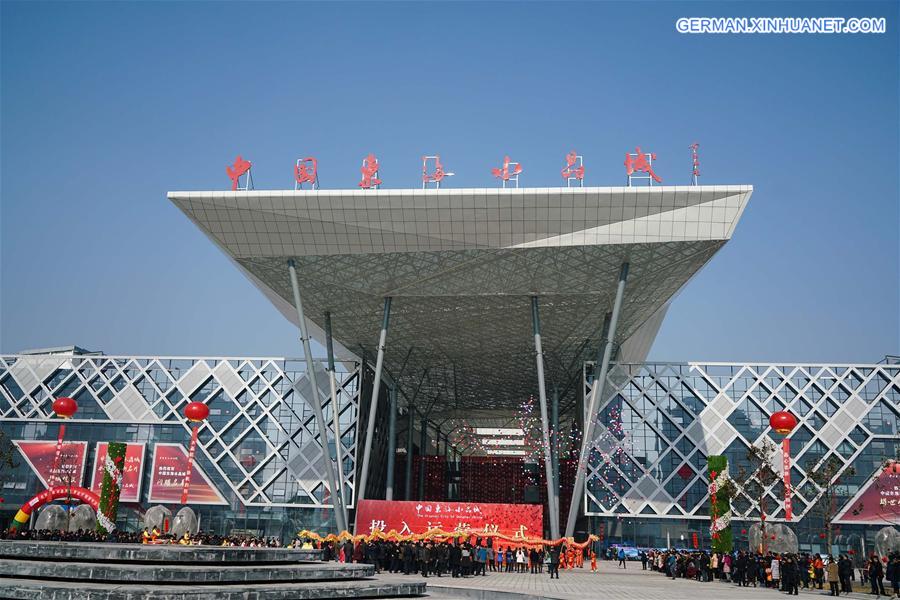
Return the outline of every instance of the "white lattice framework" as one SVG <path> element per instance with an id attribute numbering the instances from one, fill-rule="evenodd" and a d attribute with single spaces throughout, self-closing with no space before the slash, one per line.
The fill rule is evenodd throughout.
<path id="1" fill-rule="evenodd" d="M 304 361 L 278 358 L 191 358 L 102 356 L 23 355 L 0 357 L 0 421 L 48 422 L 53 416 L 51 405 L 56 397 L 69 396 L 77 400 L 80 411 L 68 423 L 101 423 L 134 424 L 183 428 L 187 440 L 191 430 L 182 413 L 187 403 L 196 400 L 208 403 L 211 413 L 200 429 L 198 452 L 214 467 L 213 478 L 218 486 L 223 482 L 245 506 L 325 507 L 329 506 L 317 424 L 306 400 L 311 390 Z M 348 499 L 354 499 L 355 466 L 360 369 L 351 363 L 351 368 L 337 367 L 339 417 L 343 447 L 344 476 Z M 327 423 L 333 423 L 329 388 L 320 390 Z M 322 376 L 317 379 L 328 387 L 328 377 Z"/>
<path id="2" fill-rule="evenodd" d="M 338 353 L 374 357 L 378 351 L 385 296 L 393 298 L 383 367 L 407 399 L 421 386 L 420 398 L 436 399 L 434 411 L 464 418 L 490 401 L 490 409 L 512 416 L 522 399 L 522 389 L 536 390 L 531 313 L 531 296 L 539 296 L 547 380 L 578 381 L 580 363 L 594 356 L 605 313 L 611 309 L 622 263 L 629 262 L 628 287 L 616 337 L 629 361 L 642 361 L 671 300 L 731 237 L 752 193 L 751 185 L 686 186 L 489 189 L 274 190 L 253 192 L 170 192 L 167 197 L 211 239 L 294 325 L 298 325 L 287 263 L 295 265 L 310 335 L 323 342 L 324 314 L 329 312 Z"/>
<path id="3" fill-rule="evenodd" d="M 808 476 L 808 472 L 834 457 L 845 467 L 836 475 L 844 484 L 838 494 L 844 503 L 870 478 L 883 456 L 900 450 L 900 366 L 887 364 L 845 365 L 704 363 L 700 364 L 648 364 L 634 365 L 622 364 L 611 367 L 598 418 L 596 441 L 628 433 L 624 452 L 605 462 L 598 455 L 589 463 L 585 499 L 586 514 L 594 516 L 648 516 L 682 518 L 708 518 L 708 480 L 705 475 L 707 455 L 726 454 L 732 474 L 746 460 L 747 448 L 773 436 L 768 424 L 770 414 L 789 409 L 800 421 L 791 436 L 793 508 L 796 521 L 806 516 L 821 496 L 822 490 Z M 783 485 L 780 480 L 766 491 L 771 519 L 783 519 Z M 741 492 L 733 500 L 734 518 L 746 517 L 752 509 L 752 501 Z M 593 363 L 585 363 L 584 392 L 589 396 Z M 844 473 L 852 465 L 863 468 L 853 478 Z M 781 460 L 774 460 L 773 468 L 782 473 Z"/>

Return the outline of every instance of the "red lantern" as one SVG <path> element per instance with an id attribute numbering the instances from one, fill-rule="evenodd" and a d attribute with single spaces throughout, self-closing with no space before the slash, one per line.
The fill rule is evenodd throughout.
<path id="1" fill-rule="evenodd" d="M 773 535 L 771 535 L 771 539 L 774 540 L 776 539 L 776 537 L 773 533 Z"/>
<path id="2" fill-rule="evenodd" d="M 819 536 L 820 539 L 825 539 L 826 535 L 825 533 L 820 533 Z"/>
<path id="3" fill-rule="evenodd" d="M 781 435 L 787 435 L 797 426 L 797 420 L 795 416 L 788 412 L 784 411 L 779 411 L 771 415 L 769 423 L 772 429 L 777 433 Z"/>
<path id="4" fill-rule="evenodd" d="M 747 534 L 747 530 L 746 529 L 742 529 L 741 532 L 742 535 L 746 535 Z"/>
<path id="5" fill-rule="evenodd" d="M 59 397 L 53 403 L 52 408 L 54 412 L 58 417 L 66 419 L 67 418 L 71 418 L 76 412 L 78 407 L 76 402 L 73 398 L 67 397 Z"/>
<path id="6" fill-rule="evenodd" d="M 209 408 L 204 403 L 195 401 L 188 404 L 185 409 L 184 414 L 191 422 L 199 422 L 205 420 L 209 415 Z"/>

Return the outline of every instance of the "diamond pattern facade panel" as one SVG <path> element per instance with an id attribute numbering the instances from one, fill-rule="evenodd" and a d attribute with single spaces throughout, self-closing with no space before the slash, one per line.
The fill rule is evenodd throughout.
<path id="1" fill-rule="evenodd" d="M 267 507 L 275 506 L 321 508 L 329 506 L 319 430 L 305 396 L 311 392 L 304 361 L 267 358 L 197 358 L 0 355 L 0 421 L 5 427 L 26 427 L 18 434 L 34 439 L 54 439 L 56 422 L 51 409 L 52 400 L 63 395 L 75 398 L 80 410 L 68 423 L 70 440 L 90 431 L 103 431 L 104 441 L 177 442 L 187 446 L 191 427 L 183 416 L 183 409 L 190 401 L 202 401 L 210 407 L 210 416 L 199 431 L 198 463 L 235 505 Z M 346 497 L 352 501 L 356 469 L 356 449 L 360 378 L 358 365 L 349 370 L 337 367 L 338 408 Z M 328 390 L 321 395 L 325 417 L 331 428 L 334 410 Z M 131 439 L 139 431 L 142 439 Z"/>
<path id="2" fill-rule="evenodd" d="M 708 500 L 704 478 L 707 455 L 726 454 L 732 474 L 746 462 L 747 449 L 766 438 L 781 439 L 770 431 L 768 420 L 771 413 L 786 409 L 796 415 L 800 422 L 791 436 L 793 503 L 794 518 L 801 519 L 811 511 L 823 492 L 806 474 L 834 456 L 843 467 L 836 506 L 846 504 L 880 467 L 882 460 L 900 453 L 900 365 L 886 364 L 852 365 L 826 365 L 652 364 L 611 366 L 598 414 L 596 450 L 589 463 L 585 499 L 587 514 L 595 516 L 649 516 L 708 519 Z M 772 519 L 783 519 L 781 481 L 767 491 Z M 734 498 L 735 519 L 747 516 L 752 504 L 749 497 Z M 590 397 L 592 364 L 586 362 L 584 382 L 585 397 Z M 623 448 L 620 453 L 604 450 L 612 445 Z M 780 459 L 772 466 L 780 470 Z"/>

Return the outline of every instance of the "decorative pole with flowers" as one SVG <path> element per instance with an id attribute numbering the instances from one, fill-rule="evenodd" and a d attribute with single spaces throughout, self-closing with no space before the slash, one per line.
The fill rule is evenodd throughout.
<path id="1" fill-rule="evenodd" d="M 189 450 L 187 470 L 183 482 L 181 504 L 186 504 L 188 499 L 189 489 L 198 436 L 199 424 L 209 416 L 209 409 L 204 403 L 195 401 L 188 404 L 185 409 L 184 413 L 188 420 L 193 423 L 191 440 Z"/>
<path id="2" fill-rule="evenodd" d="M 782 443 L 783 471 L 784 503 L 784 512 L 786 521 L 792 521 L 791 482 L 791 464 L 789 435 L 797 425 L 797 420 L 795 416 L 786 411 L 779 411 L 772 414 L 769 421 L 771 428 L 778 434 L 784 436 Z"/>
<path id="3" fill-rule="evenodd" d="M 54 459 L 53 467 L 47 481 L 48 487 L 53 487 L 53 476 L 55 475 L 57 480 L 57 484 L 61 485 L 65 483 L 60 474 L 62 449 L 66 427 L 64 422 L 59 424 L 57 442 Z M 78 407 L 76 402 L 73 398 L 67 397 L 60 397 L 55 400 L 52 405 L 52 409 L 59 418 L 65 420 L 71 418 L 77 411 Z"/>
<path id="4" fill-rule="evenodd" d="M 103 463 L 103 476 L 97 518 L 96 532 L 103 534 L 109 534 L 114 531 L 121 490 L 127 444 L 120 442 L 108 442 L 107 447 L 107 453 Z"/>
<path id="5" fill-rule="evenodd" d="M 709 475 L 710 513 L 711 520 L 710 531 L 712 541 L 711 545 L 714 552 L 730 553 L 733 548 L 733 536 L 731 526 L 731 499 L 733 492 L 733 484 L 728 476 L 727 465 L 727 457 L 719 455 L 712 455 L 707 458 Z"/>

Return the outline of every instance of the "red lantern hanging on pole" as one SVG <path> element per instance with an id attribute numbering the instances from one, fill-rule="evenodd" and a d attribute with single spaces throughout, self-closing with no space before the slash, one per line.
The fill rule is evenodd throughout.
<path id="1" fill-rule="evenodd" d="M 59 486 L 65 484 L 59 472 L 64 437 L 66 428 L 64 422 L 59 425 L 57 442 L 52 470 L 47 483 L 50 488 L 53 484 L 53 476 L 56 475 L 56 482 Z M 59 418 L 64 420 L 72 417 L 77 411 L 77 403 L 73 398 L 67 397 L 60 397 L 55 400 L 52 405 L 52 409 Z"/>
<path id="2" fill-rule="evenodd" d="M 183 482 L 181 504 L 187 503 L 190 486 L 191 477 L 197 442 L 199 427 L 199 423 L 205 420 L 209 415 L 209 409 L 204 403 L 195 401 L 188 404 L 185 409 L 184 413 L 187 419 L 193 423 L 191 439 L 189 449 L 187 469 Z"/>
<path id="3" fill-rule="evenodd" d="M 789 435 L 797 425 L 797 420 L 795 416 L 786 411 L 779 411 L 772 414 L 769 421 L 771 427 L 777 434 L 785 436 L 782 442 L 783 473 L 785 520 L 792 521 L 791 482 L 791 473 L 790 444 Z"/>

